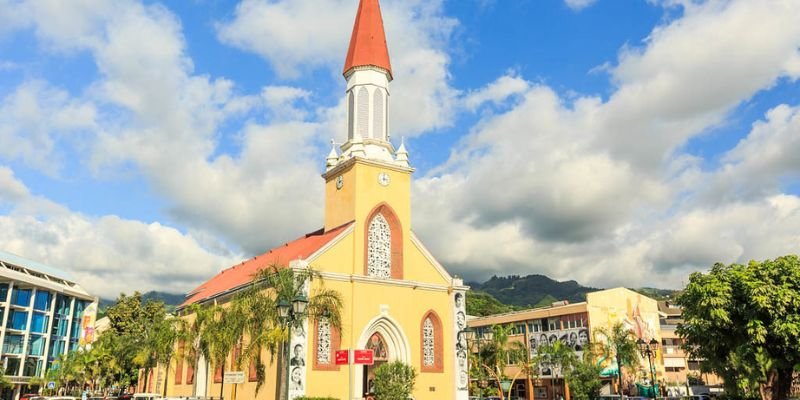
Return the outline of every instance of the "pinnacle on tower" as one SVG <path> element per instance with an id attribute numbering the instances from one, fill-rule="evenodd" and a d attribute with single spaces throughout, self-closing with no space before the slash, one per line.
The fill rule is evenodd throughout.
<path id="1" fill-rule="evenodd" d="M 376 67 L 385 71 L 391 81 L 392 72 L 381 12 L 378 0 L 360 0 L 343 72 L 346 77 L 352 69 L 359 67 Z"/>

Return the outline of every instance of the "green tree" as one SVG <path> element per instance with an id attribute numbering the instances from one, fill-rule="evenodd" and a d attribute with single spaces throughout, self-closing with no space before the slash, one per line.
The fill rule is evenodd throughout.
<path id="1" fill-rule="evenodd" d="M 510 364 L 524 364 L 528 357 L 527 349 L 523 343 L 516 341 L 509 341 L 509 338 L 513 331 L 513 327 L 509 325 L 492 325 L 492 340 L 481 347 L 479 359 L 484 370 L 491 378 L 495 383 L 498 394 L 501 399 L 505 399 L 505 394 L 502 389 L 502 381 L 509 378 L 505 373 L 506 367 Z"/>
<path id="2" fill-rule="evenodd" d="M 233 349 L 241 343 L 244 327 L 244 321 L 241 313 L 239 313 L 232 309 L 220 306 L 216 306 L 213 311 L 214 315 L 211 320 L 207 323 L 204 332 L 204 340 L 206 340 L 209 346 L 209 353 L 216 369 L 221 367 L 223 374 L 228 366 L 227 359 Z M 224 381 L 220 386 L 220 398 L 224 398 Z"/>
<path id="3" fill-rule="evenodd" d="M 291 328 L 302 328 L 302 320 L 295 320 L 295 326 L 286 327 L 279 317 L 277 304 L 281 301 L 290 303 L 299 296 L 304 295 L 306 285 L 316 280 L 322 282 L 321 274 L 310 268 L 299 270 L 272 265 L 259 271 L 248 288 L 235 298 L 232 308 L 241 316 L 244 332 L 249 339 L 244 349 L 242 360 L 250 360 L 256 364 L 258 381 L 257 390 L 265 381 L 264 363 L 262 359 L 262 350 L 267 349 L 273 361 L 277 354 L 279 363 L 277 371 L 283 371 L 288 361 L 287 357 L 289 336 Z M 306 313 L 308 319 L 315 322 L 322 318 L 326 318 L 333 329 L 341 329 L 341 311 L 343 302 L 341 294 L 320 284 L 312 290 L 307 298 L 308 302 Z M 288 383 L 284 374 L 279 373 L 278 398 L 283 398 Z"/>
<path id="4" fill-rule="evenodd" d="M 209 337 L 204 333 L 208 325 L 214 316 L 214 310 L 212 306 L 203 304 L 194 303 L 189 306 L 186 313 L 193 316 L 190 323 L 183 325 L 184 331 L 182 336 L 186 342 L 190 344 L 189 349 L 182 354 L 190 365 L 193 365 L 193 371 L 199 371 L 199 364 L 201 356 L 205 363 L 205 377 L 204 381 L 208 383 L 208 378 L 211 355 Z M 197 379 L 193 379 L 192 395 L 197 397 Z M 203 395 L 207 395 L 205 389 Z"/>
<path id="5" fill-rule="evenodd" d="M 546 343 L 539 347 L 536 359 L 537 364 L 549 367 L 553 373 L 555 381 L 558 382 L 560 377 L 565 378 L 572 370 L 574 366 L 578 361 L 577 356 L 573 348 L 564 343 L 560 340 L 556 340 L 553 344 Z M 565 387 L 569 384 L 565 381 Z"/>
<path id="6" fill-rule="evenodd" d="M 395 361 L 380 365 L 375 370 L 375 376 L 374 381 L 376 398 L 384 400 L 405 400 L 409 399 L 414 387 L 417 374 L 414 368 L 399 361 Z"/>
<path id="7" fill-rule="evenodd" d="M 589 352 L 586 352 L 583 359 L 574 363 L 570 369 L 564 374 L 569 385 L 572 400 L 590 400 L 598 398 L 603 385 L 600 379 L 600 373 L 602 368 L 594 362 Z"/>
<path id="8" fill-rule="evenodd" d="M 715 264 L 708 273 L 693 273 L 686 288 L 678 297 L 677 302 L 682 306 L 684 322 L 678 326 L 677 332 L 686 340 L 685 348 L 693 357 L 703 360 L 700 367 L 724 377 L 727 392 L 737 396 L 753 395 L 757 391 L 764 400 L 788 398 L 791 386 L 793 373 L 800 362 L 800 267 L 800 259 L 795 254 L 761 262 L 752 261 L 747 265 L 733 264 L 729 265 Z"/>
<path id="9" fill-rule="evenodd" d="M 633 332 L 626 328 L 621 322 L 617 322 L 609 328 L 598 328 L 594 330 L 595 343 L 599 344 L 599 352 L 604 356 L 608 358 L 615 357 L 618 368 L 618 377 L 619 391 L 621 394 L 624 380 L 624 367 L 628 367 L 632 370 L 636 369 L 640 363 L 639 349 L 636 343 L 637 339 Z"/>

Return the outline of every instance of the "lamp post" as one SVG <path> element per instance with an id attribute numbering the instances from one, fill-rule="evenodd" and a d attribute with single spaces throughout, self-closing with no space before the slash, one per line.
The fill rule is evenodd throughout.
<path id="1" fill-rule="evenodd" d="M 308 299 L 305 295 L 299 294 L 290 302 L 284 298 L 279 299 L 277 305 L 277 309 L 282 328 L 287 329 L 288 337 L 283 343 L 283 348 L 284 360 L 286 371 L 285 372 L 286 387 L 283 394 L 285 400 L 289 400 L 289 390 L 291 366 L 289 361 L 290 357 L 290 345 L 292 328 L 300 326 L 306 317 L 306 310 L 308 303 Z"/>
<path id="2" fill-rule="evenodd" d="M 659 345 L 658 341 L 655 338 L 651 339 L 649 343 L 640 338 L 636 341 L 642 356 L 647 356 L 649 364 L 651 376 L 652 398 L 656 398 L 656 390 L 657 386 L 655 376 L 655 371 L 653 365 L 653 360 L 652 360 L 655 355 Z"/>
<path id="3" fill-rule="evenodd" d="M 467 350 L 471 352 L 471 344 L 475 344 L 477 348 L 478 362 L 478 370 L 482 372 L 478 378 L 479 394 L 479 399 L 482 400 L 482 396 L 483 390 L 488 386 L 488 382 L 482 378 L 483 376 L 481 362 L 481 345 L 483 341 L 491 342 L 493 338 L 493 330 L 483 331 L 479 337 L 475 328 L 468 327 L 458 333 L 459 337 L 463 337 L 467 343 Z"/>

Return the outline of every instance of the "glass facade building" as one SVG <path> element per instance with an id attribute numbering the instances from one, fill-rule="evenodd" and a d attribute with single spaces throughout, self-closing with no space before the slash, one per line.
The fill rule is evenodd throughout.
<path id="1" fill-rule="evenodd" d="M 71 280 L 68 274 L 44 265 L 0 250 L 0 341 L 2 348 L 0 354 L 0 367 L 4 368 L 6 377 L 14 384 L 14 388 L 4 390 L 0 395 L 2 399 L 18 398 L 33 377 L 44 377 L 45 373 L 61 355 L 92 342 L 97 306 L 97 299 Z"/>

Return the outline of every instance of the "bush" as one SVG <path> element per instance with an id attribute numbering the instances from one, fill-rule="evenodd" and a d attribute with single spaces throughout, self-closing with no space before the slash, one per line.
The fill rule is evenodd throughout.
<path id="1" fill-rule="evenodd" d="M 375 393 L 377 398 L 383 400 L 405 400 L 409 398 L 413 390 L 417 374 L 413 367 L 407 365 L 398 361 L 381 365 L 375 369 Z"/>

